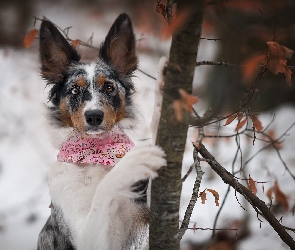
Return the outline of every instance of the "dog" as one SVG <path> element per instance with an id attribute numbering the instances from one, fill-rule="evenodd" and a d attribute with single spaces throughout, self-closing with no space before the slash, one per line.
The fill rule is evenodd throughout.
<path id="1" fill-rule="evenodd" d="M 89 63 L 80 62 L 80 56 L 53 24 L 47 20 L 42 21 L 39 34 L 41 70 L 41 77 L 46 80 L 49 87 L 49 100 L 52 104 L 48 109 L 49 122 L 53 131 L 53 143 L 59 150 L 57 161 L 49 167 L 48 178 L 49 190 L 51 198 L 51 215 L 39 235 L 38 244 L 38 250 L 63 250 L 67 249 L 90 250 L 144 249 L 148 248 L 148 227 L 149 213 L 146 194 L 146 188 L 148 180 L 157 177 L 159 168 L 166 165 L 165 154 L 162 149 L 156 146 L 135 146 L 129 137 L 122 131 L 127 121 L 135 122 L 135 108 L 131 96 L 136 91 L 131 78 L 138 65 L 138 58 L 136 54 L 136 41 L 131 21 L 127 13 L 118 15 L 100 48 L 97 61 Z"/>

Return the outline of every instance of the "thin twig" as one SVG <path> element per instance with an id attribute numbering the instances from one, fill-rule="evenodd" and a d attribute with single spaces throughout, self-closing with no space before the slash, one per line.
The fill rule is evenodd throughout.
<path id="1" fill-rule="evenodd" d="M 197 156 L 196 155 L 194 164 L 197 174 L 197 176 L 195 181 L 191 198 L 186 210 L 180 229 L 179 235 L 180 239 L 182 238 L 184 234 L 188 227 L 190 221 L 191 215 L 196 203 L 198 197 L 199 189 L 202 179 L 202 177 L 204 173 L 201 168 L 200 163 L 200 162 Z"/>
<path id="2" fill-rule="evenodd" d="M 226 3 L 232 2 L 234 0 L 208 0 L 205 5 L 207 8 L 207 6 L 212 5 Z"/>
<path id="3" fill-rule="evenodd" d="M 208 65 L 223 66 L 234 66 L 241 67 L 245 65 L 232 64 L 224 62 L 207 61 L 198 61 L 200 62 L 196 62 L 196 67 L 203 65 Z"/>
<path id="4" fill-rule="evenodd" d="M 289 230 L 294 232 L 295 234 L 295 228 L 291 228 L 286 226 L 282 226 L 287 230 Z"/>
<path id="5" fill-rule="evenodd" d="M 196 228 L 192 227 L 194 228 L 188 228 L 186 229 L 195 230 L 204 230 L 219 231 L 238 231 L 238 229 L 229 228 L 227 229 L 219 229 L 205 228 Z"/>
<path id="6" fill-rule="evenodd" d="M 224 39 L 218 38 L 207 38 L 201 37 L 200 40 L 214 41 L 221 41 Z"/>
<path id="7" fill-rule="evenodd" d="M 140 69 L 138 69 L 138 71 L 153 79 L 154 80 L 156 80 L 156 78 L 145 72 Z"/>
<path id="8" fill-rule="evenodd" d="M 195 166 L 194 167 L 194 162 L 190 167 L 186 174 L 182 177 L 182 182 L 184 182 L 192 171 Z"/>

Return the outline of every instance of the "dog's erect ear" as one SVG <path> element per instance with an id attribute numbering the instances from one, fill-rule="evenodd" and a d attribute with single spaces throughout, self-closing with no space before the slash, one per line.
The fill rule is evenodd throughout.
<path id="1" fill-rule="evenodd" d="M 40 57 L 42 66 L 41 73 L 44 78 L 53 82 L 57 82 L 60 81 L 66 72 L 67 68 L 71 61 L 79 61 L 80 57 L 76 50 L 69 44 L 63 36 L 58 30 L 51 22 L 47 20 L 43 20 L 41 25 L 40 32 Z"/>
<path id="2" fill-rule="evenodd" d="M 108 33 L 100 49 L 99 57 L 109 64 L 122 76 L 128 75 L 137 69 L 137 65 L 138 61 L 136 54 L 136 43 L 135 36 L 133 30 L 131 21 L 129 17 L 126 13 L 123 13 L 115 20 Z"/>

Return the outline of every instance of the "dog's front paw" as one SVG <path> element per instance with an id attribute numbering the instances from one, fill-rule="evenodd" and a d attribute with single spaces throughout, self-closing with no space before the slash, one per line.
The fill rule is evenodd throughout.
<path id="1" fill-rule="evenodd" d="M 167 165 L 165 157 L 166 155 L 165 153 L 160 147 L 156 146 L 138 146 L 140 147 L 136 147 L 132 150 L 126 155 L 126 162 L 131 171 L 138 174 L 139 180 L 150 178 L 148 177 L 154 178 L 158 176 L 158 175 L 157 171 L 162 167 Z"/>
<path id="2" fill-rule="evenodd" d="M 143 180 L 150 178 L 154 178 L 158 176 L 158 171 L 161 167 L 166 166 L 165 152 L 161 148 L 157 146 L 142 146 L 134 148 L 126 154 L 122 160 L 116 165 L 112 171 L 111 171 L 114 179 L 119 178 L 121 183 L 125 185 L 131 186 L 138 181 Z"/>

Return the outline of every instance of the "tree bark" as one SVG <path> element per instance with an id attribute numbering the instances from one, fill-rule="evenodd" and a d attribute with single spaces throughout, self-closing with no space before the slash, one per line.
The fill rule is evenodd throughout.
<path id="1" fill-rule="evenodd" d="M 187 131 L 189 123 L 188 114 L 186 114 L 187 118 L 180 123 L 175 121 L 174 114 L 173 101 L 181 98 L 178 91 L 181 88 L 191 94 L 192 88 L 192 84 L 201 32 L 205 0 L 179 0 L 177 3 L 177 15 L 181 14 L 185 14 L 187 18 L 185 22 L 172 34 L 172 42 L 169 55 L 169 59 L 166 73 L 161 116 L 157 135 L 156 144 L 162 147 L 167 155 L 167 166 L 160 171 L 159 176 L 152 183 L 151 198 L 150 229 L 149 246 L 151 250 L 158 249 L 172 250 L 179 249 L 179 210 L 181 189 L 182 187 L 181 174 L 182 160 L 185 147 Z"/>

